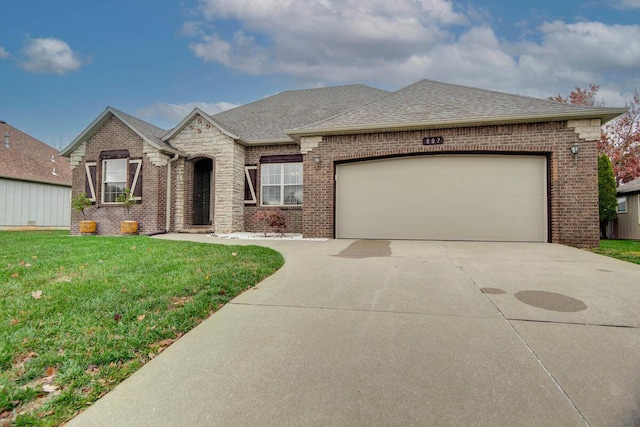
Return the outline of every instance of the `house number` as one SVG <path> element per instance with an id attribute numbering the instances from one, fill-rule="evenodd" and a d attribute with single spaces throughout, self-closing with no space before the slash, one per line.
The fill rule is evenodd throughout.
<path id="1" fill-rule="evenodd" d="M 436 145 L 443 144 L 444 142 L 444 138 L 440 136 L 436 137 L 429 137 L 423 138 L 422 143 L 424 145 Z"/>

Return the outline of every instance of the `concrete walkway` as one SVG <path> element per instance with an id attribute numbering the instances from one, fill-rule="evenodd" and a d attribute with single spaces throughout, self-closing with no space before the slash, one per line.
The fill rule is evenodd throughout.
<path id="1" fill-rule="evenodd" d="M 201 235 L 167 235 L 162 238 L 229 244 L 262 244 L 284 253 L 287 262 L 280 271 L 232 301 L 67 425 L 72 426 L 208 426 L 213 425 L 308 426 L 436 425 L 519 426 L 615 426 L 640 425 L 640 267 L 573 248 L 550 244 L 399 241 L 243 241 L 221 240 Z"/>

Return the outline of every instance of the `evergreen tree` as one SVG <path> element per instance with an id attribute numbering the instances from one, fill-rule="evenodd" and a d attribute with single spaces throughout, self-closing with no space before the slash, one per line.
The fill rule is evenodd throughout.
<path id="1" fill-rule="evenodd" d="M 600 155 L 598 162 L 598 178 L 599 200 L 599 210 L 600 232 L 601 238 L 607 238 L 606 231 L 608 222 L 616 218 L 617 214 L 616 212 L 617 204 L 615 179 L 611 162 L 609 158 L 605 155 Z"/>

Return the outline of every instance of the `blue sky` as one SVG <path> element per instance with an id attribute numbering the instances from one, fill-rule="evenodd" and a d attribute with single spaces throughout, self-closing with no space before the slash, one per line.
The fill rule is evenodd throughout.
<path id="1" fill-rule="evenodd" d="M 211 114 L 286 90 L 359 83 L 393 91 L 424 78 L 546 98 L 591 83 L 600 84 L 600 96 L 607 106 L 623 106 L 640 84 L 640 0 L 547 1 L 505 0 L 468 1 L 426 0 L 187 0 L 180 1 L 120 0 L 101 2 L 82 0 L 24 0 L 1 2 L 0 11 L 0 119 L 59 149 L 67 145 L 109 105 L 169 130 L 196 105 Z"/>

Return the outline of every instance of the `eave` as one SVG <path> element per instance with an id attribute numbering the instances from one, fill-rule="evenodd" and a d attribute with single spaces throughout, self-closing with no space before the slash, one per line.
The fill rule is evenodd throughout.
<path id="1" fill-rule="evenodd" d="M 606 109 L 596 109 L 585 111 L 568 113 L 515 115 L 486 117 L 474 117 L 446 120 L 393 123 L 378 123 L 355 126 L 337 127 L 322 127 L 286 130 L 285 133 L 298 142 L 302 136 L 336 135 L 387 132 L 410 130 L 441 129 L 467 127 L 514 124 L 547 122 L 588 119 L 600 119 L 603 124 L 627 112 L 627 109 L 608 108 Z"/>

